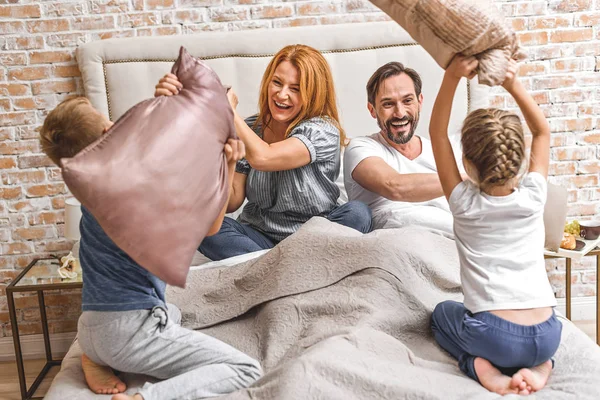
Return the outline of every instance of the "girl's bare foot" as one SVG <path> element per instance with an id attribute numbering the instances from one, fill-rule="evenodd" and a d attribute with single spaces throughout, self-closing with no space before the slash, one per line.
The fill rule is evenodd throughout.
<path id="1" fill-rule="evenodd" d="M 87 384 L 92 391 L 97 394 L 115 394 L 124 392 L 126 390 L 126 386 L 114 373 L 110 367 L 99 365 L 90 360 L 84 353 L 81 358 L 82 363 L 82 367 Z"/>
<path id="2" fill-rule="evenodd" d="M 530 369 L 526 368 L 521 369 L 518 373 L 522 375 L 524 380 L 531 389 L 531 392 L 535 392 L 541 390 L 545 386 L 550 375 L 552 371 L 552 362 L 553 361 L 549 360 L 544 363 Z"/>
<path id="3" fill-rule="evenodd" d="M 524 379 L 520 372 L 517 372 L 512 376 L 511 381 L 511 386 L 519 389 L 518 394 L 523 395 L 527 395 L 531 394 L 532 389 L 531 388 Z"/>
<path id="4" fill-rule="evenodd" d="M 135 396 L 131 396 L 124 394 L 116 394 L 110 399 L 113 400 L 144 400 L 142 396 L 138 394 L 133 395 Z"/>
<path id="5" fill-rule="evenodd" d="M 512 378 L 503 374 L 488 361 L 482 358 L 478 357 L 474 361 L 474 368 L 481 385 L 490 391 L 501 395 L 512 394 L 530 394 L 527 390 L 527 384 L 522 376 L 515 374 Z"/>

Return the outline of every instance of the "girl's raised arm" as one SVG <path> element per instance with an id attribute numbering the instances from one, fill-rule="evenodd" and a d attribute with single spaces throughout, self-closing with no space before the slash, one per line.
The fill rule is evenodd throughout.
<path id="1" fill-rule="evenodd" d="M 473 78 L 476 72 L 478 61 L 473 57 L 465 57 L 461 55 L 457 55 L 452 61 L 445 73 L 438 95 L 434 104 L 430 125 L 430 136 L 438 174 L 445 197 L 449 198 L 453 190 L 462 180 L 448 135 L 448 128 L 452 107 L 453 101 L 457 87 L 462 77 Z"/>

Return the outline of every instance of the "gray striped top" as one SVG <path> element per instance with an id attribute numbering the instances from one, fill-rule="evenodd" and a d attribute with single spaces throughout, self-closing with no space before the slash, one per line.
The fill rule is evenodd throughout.
<path id="1" fill-rule="evenodd" d="M 292 131 L 290 137 L 295 137 L 305 144 L 310 154 L 310 163 L 302 167 L 286 171 L 266 172 L 253 169 L 246 159 L 238 161 L 235 172 L 247 174 L 246 189 L 247 203 L 238 219 L 242 223 L 248 224 L 276 241 L 281 241 L 293 233 L 313 216 L 327 216 L 336 206 L 340 191 L 335 183 L 340 171 L 340 132 L 330 121 L 328 117 L 316 117 L 299 123 Z M 256 133 L 262 140 L 262 126 L 253 127 L 258 115 L 246 118 L 246 122 Z"/>

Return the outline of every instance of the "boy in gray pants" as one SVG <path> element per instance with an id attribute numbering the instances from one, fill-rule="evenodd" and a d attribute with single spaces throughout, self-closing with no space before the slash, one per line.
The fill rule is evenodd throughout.
<path id="1" fill-rule="evenodd" d="M 84 280 L 82 306 L 83 312 L 78 323 L 78 339 L 83 350 L 82 363 L 86 380 L 93 391 L 100 394 L 114 394 L 112 400 L 142 400 L 195 399 L 218 396 L 249 386 L 261 376 L 260 364 L 245 354 L 218 340 L 202 333 L 180 327 L 181 314 L 176 307 L 165 303 L 165 283 L 141 267 L 112 242 L 88 210 L 82 207 L 80 257 Z M 40 140 L 44 152 L 58 165 L 61 158 L 74 156 L 108 130 L 112 124 L 106 117 L 97 112 L 84 97 L 65 100 L 48 115 L 40 132 Z M 143 374 L 164 380 L 154 384 L 146 383 L 140 391 L 133 396 L 124 394 L 125 384 L 111 372 L 113 368 L 118 371 Z M 236 162 L 245 156 L 243 142 L 230 139 L 224 149 L 228 164 L 230 190 Z M 225 212 L 223 208 L 208 235 L 219 231 Z"/>

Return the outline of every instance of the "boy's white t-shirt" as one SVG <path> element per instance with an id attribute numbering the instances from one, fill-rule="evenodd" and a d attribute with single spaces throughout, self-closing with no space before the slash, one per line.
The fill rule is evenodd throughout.
<path id="1" fill-rule="evenodd" d="M 473 313 L 485 311 L 507 309 L 524 309 L 556 306 L 556 300 L 547 276 L 543 254 L 545 234 L 543 216 L 544 207 L 547 195 L 547 181 L 540 173 L 532 172 L 525 176 L 518 188 L 508 196 L 491 196 L 483 192 L 471 181 L 463 181 L 454 188 L 448 201 L 454 218 L 454 234 L 461 264 L 461 278 L 463 289 L 465 307 Z"/>

